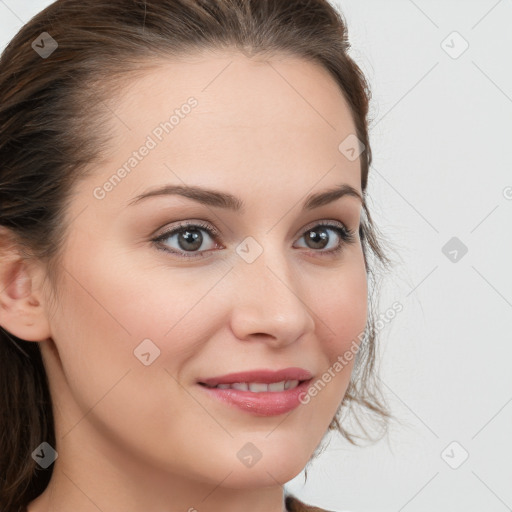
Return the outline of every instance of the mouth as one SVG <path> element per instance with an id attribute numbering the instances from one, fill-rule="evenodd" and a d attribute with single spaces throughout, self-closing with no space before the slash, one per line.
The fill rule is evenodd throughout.
<path id="1" fill-rule="evenodd" d="M 235 408 L 252 415 L 261 416 L 276 416 L 290 412 L 304 404 L 301 399 L 307 394 L 308 388 L 313 378 L 305 379 L 293 379 L 267 383 L 254 381 L 210 384 L 199 382 L 199 387 L 204 391 L 208 398 L 225 405 L 230 408 Z"/>
<path id="2" fill-rule="evenodd" d="M 254 393 L 262 393 L 269 392 L 274 393 L 297 388 L 298 386 L 312 379 L 302 380 L 298 380 L 284 380 L 272 383 L 254 382 L 237 382 L 229 384 L 230 383 L 220 383 L 216 385 L 208 385 L 207 383 L 199 382 L 199 384 L 210 389 L 231 389 Z"/>
<path id="3" fill-rule="evenodd" d="M 289 367 L 280 370 L 258 369 L 241 372 L 232 373 L 216 377 L 200 379 L 198 383 L 211 388 L 224 389 L 236 389 L 241 391 L 262 392 L 277 392 L 292 389 L 301 383 L 312 378 L 312 373 L 304 368 L 296 367 Z"/>

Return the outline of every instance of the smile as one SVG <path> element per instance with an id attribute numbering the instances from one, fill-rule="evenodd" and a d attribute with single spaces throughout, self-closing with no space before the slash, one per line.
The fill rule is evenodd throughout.
<path id="1" fill-rule="evenodd" d="M 219 384 L 215 386 L 206 386 L 208 387 L 218 389 L 233 389 L 241 391 L 248 391 L 256 393 L 267 392 L 281 392 L 285 390 L 296 388 L 299 384 L 299 380 L 287 380 L 278 382 L 266 384 L 267 383 L 247 382 L 241 382 L 229 384 Z"/>

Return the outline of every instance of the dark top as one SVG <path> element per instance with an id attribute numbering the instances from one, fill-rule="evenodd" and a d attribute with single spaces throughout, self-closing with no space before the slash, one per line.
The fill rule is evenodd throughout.
<path id="1" fill-rule="evenodd" d="M 290 494 L 285 493 L 285 502 L 286 508 L 288 512 L 335 512 L 310 505 L 307 504 L 301 501 L 297 498 Z"/>

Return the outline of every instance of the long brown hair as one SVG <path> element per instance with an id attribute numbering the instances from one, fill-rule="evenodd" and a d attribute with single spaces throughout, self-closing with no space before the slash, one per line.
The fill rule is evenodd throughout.
<path id="1" fill-rule="evenodd" d="M 41 12 L 22 28 L 3 51 L 0 61 L 0 249 L 15 244 L 25 258 L 35 258 L 46 263 L 48 279 L 56 286 L 63 243 L 70 229 L 65 214 L 75 184 L 94 170 L 94 164 L 109 147 L 109 134 L 105 127 L 111 113 L 106 105 L 132 76 L 146 72 L 158 60 L 209 49 L 234 49 L 252 55 L 288 54 L 321 64 L 336 81 L 350 108 L 358 138 L 365 149 L 361 155 L 361 184 L 365 197 L 372 157 L 368 131 L 369 87 L 362 72 L 350 56 L 346 24 L 341 14 L 325 0 L 59 0 Z M 51 397 L 38 343 L 21 340 L 0 327 L 0 510 L 20 512 L 45 489 L 50 479 L 53 465 L 45 471 L 39 467 L 30 455 L 43 440 L 56 446 Z M 354 445 L 357 437 L 342 426 L 342 414 L 357 405 L 384 421 L 391 417 L 379 388 L 375 363 L 377 335 L 373 307 L 377 287 L 373 286 L 369 299 L 368 324 L 356 360 L 349 388 L 329 429 L 336 429 Z M 360 233 L 369 283 L 375 283 L 376 268 L 389 269 L 390 261 L 384 252 L 365 199 Z"/>

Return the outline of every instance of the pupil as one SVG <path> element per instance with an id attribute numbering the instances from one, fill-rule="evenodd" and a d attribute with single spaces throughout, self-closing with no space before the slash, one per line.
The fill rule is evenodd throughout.
<path id="1" fill-rule="evenodd" d="M 180 247 L 185 250 L 191 250 L 200 248 L 202 241 L 202 235 L 199 230 L 188 230 L 183 232 L 183 237 L 179 239 Z M 184 247 L 181 241 L 183 238 L 186 242 L 186 244 L 192 244 L 192 247 L 188 246 Z"/>
<path id="2" fill-rule="evenodd" d="M 314 245 L 317 245 L 313 248 L 322 248 L 325 246 L 322 242 L 328 241 L 328 235 L 325 230 L 319 230 L 321 231 L 314 230 L 310 230 L 309 233 L 308 237 L 310 241 L 312 241 Z"/>

